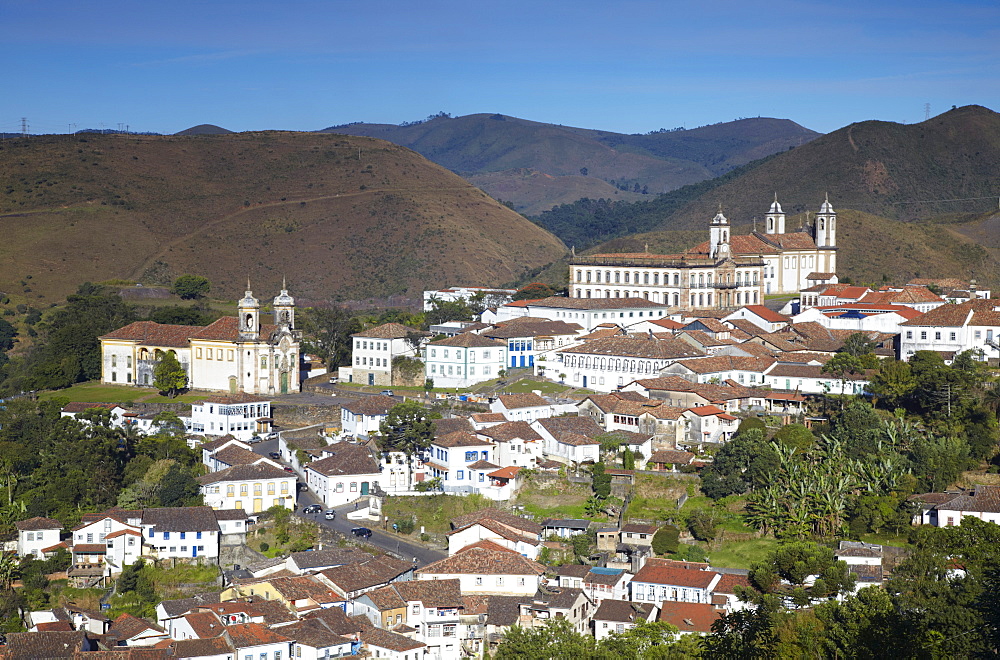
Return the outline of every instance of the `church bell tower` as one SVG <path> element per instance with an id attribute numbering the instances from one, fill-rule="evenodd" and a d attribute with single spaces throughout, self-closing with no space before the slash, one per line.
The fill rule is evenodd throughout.
<path id="1" fill-rule="evenodd" d="M 828 198 L 828 193 L 815 220 L 815 240 L 818 247 L 823 248 L 836 248 L 836 214 Z"/>
<path id="2" fill-rule="evenodd" d="M 260 305 L 258 300 L 254 298 L 250 287 L 250 283 L 248 278 L 248 285 L 244 297 L 238 302 L 239 339 L 242 341 L 255 341 L 259 340 L 260 324 L 259 316 L 260 312 Z"/>
<path id="3" fill-rule="evenodd" d="M 774 200 L 765 219 L 766 227 L 766 234 L 785 234 L 785 215 L 778 201 L 776 192 Z"/>
<path id="4" fill-rule="evenodd" d="M 710 257 L 714 259 L 725 259 L 730 257 L 729 236 L 730 228 L 728 219 L 724 215 L 720 204 L 718 212 L 710 224 Z"/>
<path id="5" fill-rule="evenodd" d="M 288 293 L 284 277 L 281 293 L 273 299 L 274 324 L 280 329 L 294 330 L 295 326 L 295 300 Z"/>

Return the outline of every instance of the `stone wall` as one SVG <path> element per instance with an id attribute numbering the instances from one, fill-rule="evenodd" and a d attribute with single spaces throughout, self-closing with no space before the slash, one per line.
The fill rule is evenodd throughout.
<path id="1" fill-rule="evenodd" d="M 339 405 L 299 404 L 292 404 L 272 403 L 272 415 L 276 426 L 285 429 L 289 429 L 318 424 L 329 424 L 339 427 L 341 419 L 341 409 Z"/>

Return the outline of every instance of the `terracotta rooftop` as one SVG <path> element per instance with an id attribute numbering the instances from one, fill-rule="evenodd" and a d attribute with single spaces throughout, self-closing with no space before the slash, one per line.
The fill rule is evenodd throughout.
<path id="1" fill-rule="evenodd" d="M 484 436 L 495 442 L 509 442 L 515 439 L 519 439 L 527 441 L 541 441 L 543 437 L 536 432 L 527 421 L 509 421 L 504 423 L 475 431 L 479 435 Z"/>
<path id="2" fill-rule="evenodd" d="M 596 621 L 606 621 L 620 623 L 633 623 L 640 620 L 647 621 L 655 608 L 654 603 L 645 603 L 608 599 L 602 599 L 592 618 Z"/>
<path id="3" fill-rule="evenodd" d="M 711 632 L 711 625 L 725 613 L 713 605 L 706 603 L 663 601 L 660 606 L 659 620 L 676 626 L 681 633 L 689 632 L 706 634 Z"/>
<path id="4" fill-rule="evenodd" d="M 647 336 L 639 336 L 627 335 L 592 340 L 569 348 L 561 349 L 561 353 L 615 356 L 654 359 L 673 359 L 705 356 L 704 351 L 680 339 L 651 339 Z"/>
<path id="5" fill-rule="evenodd" d="M 259 479 L 271 479 L 282 478 L 295 479 L 294 475 L 287 472 L 282 469 L 267 463 L 260 463 L 252 465 L 239 465 L 198 477 L 196 481 L 202 485 L 212 484 L 229 481 L 251 481 Z"/>
<path id="6" fill-rule="evenodd" d="M 63 526 L 60 521 L 49 518 L 36 516 L 25 520 L 17 521 L 14 526 L 20 531 L 50 530 L 51 529 L 61 530 Z"/>
<path id="7" fill-rule="evenodd" d="M 417 575 L 541 575 L 547 570 L 543 565 L 514 553 L 490 550 L 480 547 L 469 547 L 451 556 L 418 569 Z"/>
<path id="8" fill-rule="evenodd" d="M 425 336 L 429 336 L 431 333 L 424 331 L 408 327 L 398 323 L 387 323 L 353 334 L 352 337 L 380 339 L 403 339 L 410 335 Z"/>
<path id="9" fill-rule="evenodd" d="M 497 397 L 504 407 L 510 410 L 516 409 L 536 407 L 545 407 L 549 405 L 547 401 L 539 395 L 532 393 L 520 393 L 516 394 L 502 394 Z"/>
<path id="10" fill-rule="evenodd" d="M 373 457 L 371 451 L 365 446 L 347 442 L 340 442 L 323 448 L 324 453 L 330 454 L 325 458 L 307 463 L 306 469 L 325 476 L 358 475 L 377 474 L 380 470 L 379 464 Z"/>
<path id="11" fill-rule="evenodd" d="M 692 568 L 682 568 L 676 567 L 676 563 L 658 559 L 649 559 L 646 563 L 635 575 L 632 581 L 634 583 L 648 583 L 675 586 L 708 589 L 711 584 L 718 574 L 714 572 Z"/>
<path id="12" fill-rule="evenodd" d="M 389 410 L 399 403 L 393 397 L 381 395 L 375 395 L 373 396 L 367 396 L 342 404 L 342 408 L 358 415 L 372 416 L 387 415 Z"/>
<path id="13" fill-rule="evenodd" d="M 458 447 L 481 446 L 490 446 L 493 444 L 488 440 L 480 439 L 471 433 L 464 431 L 457 431 L 437 438 L 433 440 L 433 444 L 443 447 Z"/>
<path id="14" fill-rule="evenodd" d="M 259 623 L 229 625 L 226 630 L 234 646 L 238 649 L 242 649 L 265 644 L 290 642 L 294 640 L 270 629 Z"/>

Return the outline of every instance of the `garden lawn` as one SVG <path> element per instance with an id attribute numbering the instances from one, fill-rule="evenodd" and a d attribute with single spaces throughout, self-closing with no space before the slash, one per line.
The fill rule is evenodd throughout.
<path id="1" fill-rule="evenodd" d="M 384 499 L 382 514 L 389 518 L 390 523 L 405 519 L 416 519 L 415 528 L 418 532 L 422 525 L 428 534 L 443 534 L 449 532 L 451 520 L 459 516 L 474 512 L 492 505 L 491 501 L 481 495 L 472 495 L 466 496 L 438 494 L 427 496 L 390 496 Z"/>
<path id="2" fill-rule="evenodd" d="M 153 402 L 158 403 L 191 403 L 202 400 L 212 394 L 200 392 L 184 394 L 173 398 L 162 396 L 153 388 L 143 388 L 109 385 L 93 381 L 77 384 L 65 389 L 45 391 L 38 394 L 40 400 L 66 399 L 70 402 L 103 403 Z"/>
<path id="3" fill-rule="evenodd" d="M 734 541 L 723 543 L 720 549 L 708 552 L 711 565 L 717 567 L 749 569 L 753 563 L 765 559 L 768 553 L 775 549 L 778 545 L 778 541 L 772 538 L 762 538 L 743 541 Z"/>
<path id="4" fill-rule="evenodd" d="M 606 521 L 608 516 L 602 514 L 596 517 L 585 515 L 585 505 L 592 493 L 589 485 L 572 483 L 564 479 L 552 480 L 533 478 L 519 491 L 515 502 L 529 512 L 541 518 L 573 518 Z"/>
<path id="5" fill-rule="evenodd" d="M 527 379 L 522 379 L 505 387 L 503 391 L 513 393 L 529 393 L 535 390 L 539 390 L 544 394 L 557 394 L 565 391 L 570 388 L 564 384 L 548 381 L 538 381 Z"/>

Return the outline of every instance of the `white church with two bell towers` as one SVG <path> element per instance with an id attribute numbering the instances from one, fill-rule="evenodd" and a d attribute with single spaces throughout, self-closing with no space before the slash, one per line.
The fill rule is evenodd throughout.
<path id="1" fill-rule="evenodd" d="M 764 232 L 753 231 L 747 235 L 731 235 L 731 226 L 721 207 L 709 224 L 709 240 L 680 254 L 622 253 L 573 256 L 569 264 L 570 275 L 569 296 L 579 298 L 640 298 L 683 310 L 706 309 L 730 309 L 741 306 L 762 304 L 765 294 L 795 294 L 814 285 L 838 282 L 836 270 L 837 244 L 836 234 L 837 216 L 828 197 L 822 203 L 813 223 L 790 232 L 786 231 L 786 217 L 776 196 L 764 219 Z"/>
<path id="2" fill-rule="evenodd" d="M 261 303 L 253 296 L 249 283 L 244 296 L 237 304 L 237 316 L 221 318 L 206 326 L 182 326 L 143 321 L 133 323 L 100 337 L 102 353 L 102 382 L 152 387 L 154 366 L 164 352 L 172 352 L 187 372 L 189 388 L 237 394 L 271 395 L 300 391 L 300 333 L 295 326 L 295 302 L 285 286 L 272 302 L 273 323 L 261 323 Z"/>

